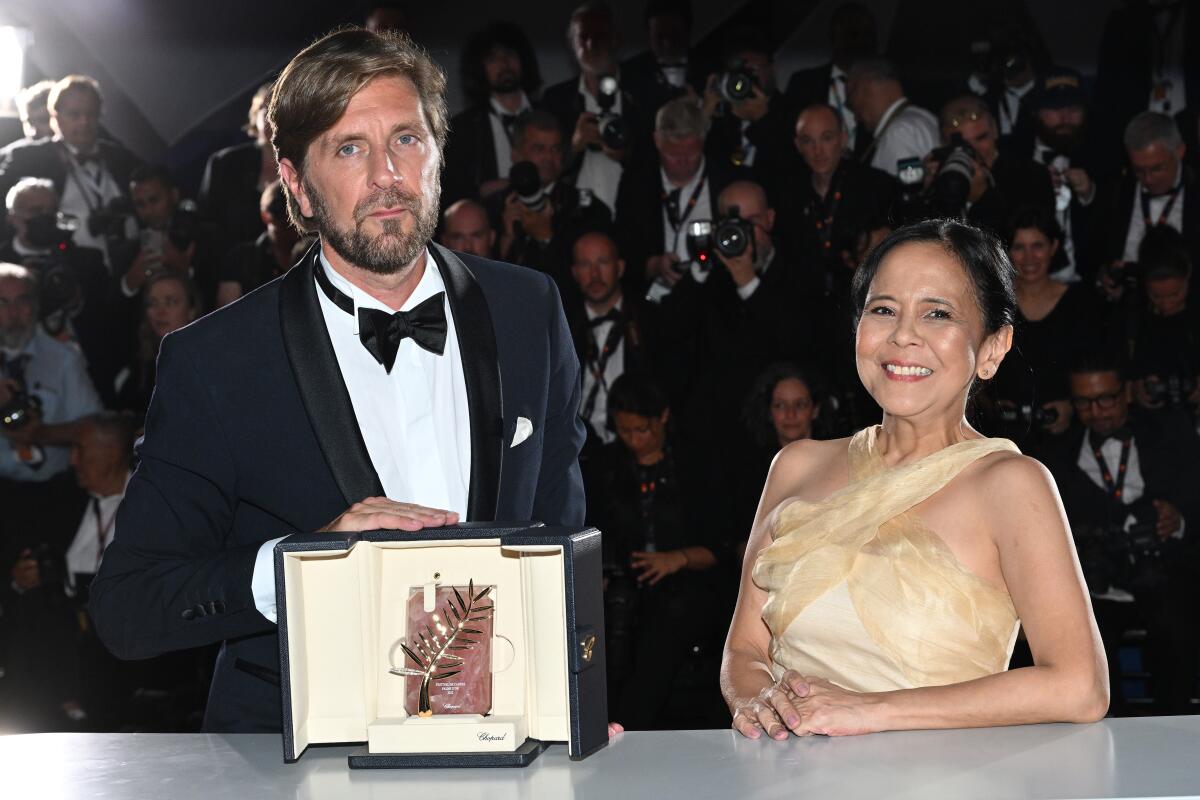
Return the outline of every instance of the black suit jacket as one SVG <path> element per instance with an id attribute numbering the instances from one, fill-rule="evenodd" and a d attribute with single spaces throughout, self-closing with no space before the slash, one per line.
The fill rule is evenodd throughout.
<path id="1" fill-rule="evenodd" d="M 972 205 L 967 214 L 967 220 L 973 224 L 987 228 L 1002 237 L 1010 218 L 1017 209 L 1026 206 L 1038 206 L 1053 215 L 1055 204 L 1053 187 L 1048 171 L 1041 165 L 1029 158 L 1023 158 L 1001 150 L 991 168 L 994 184 L 986 190 L 978 202 Z"/>
<path id="2" fill-rule="evenodd" d="M 265 230 L 260 213 L 260 191 L 257 184 L 261 169 L 261 151 L 255 142 L 251 141 L 217 151 L 208 159 L 197 198 L 201 211 L 208 220 L 216 226 L 220 234 L 215 248 L 218 259 L 234 245 L 244 242 L 252 242 Z"/>
<path id="3" fill-rule="evenodd" d="M 1137 191 L 1137 180 L 1127 169 L 1118 179 L 1102 184 L 1097 194 L 1092 252 L 1099 264 L 1122 259 L 1128 234 Z M 1184 195 L 1180 200 L 1183 204 L 1182 233 L 1194 265 L 1200 258 L 1200 182 L 1193 171 L 1185 166 L 1183 172 Z M 1193 282 L 1191 297 L 1196 297 L 1197 282 Z"/>
<path id="4" fill-rule="evenodd" d="M 53 183 L 57 196 L 62 197 L 68 175 L 66 146 L 60 140 L 45 138 L 12 147 L 0 160 L 0 197 L 6 197 L 9 190 L 22 178 L 33 177 L 48 179 Z M 102 139 L 97 142 L 97 149 L 100 157 L 122 193 L 127 195 L 130 176 L 141 161 L 118 143 Z M 7 213 L 0 207 L 0 216 Z"/>
<path id="5" fill-rule="evenodd" d="M 313 276 L 319 262 L 316 246 L 290 272 L 238 301 L 165 338 L 159 358 L 157 384 L 139 451 L 140 461 L 118 514 L 115 539 L 92 586 L 91 610 L 100 639 L 122 658 L 139 658 L 224 640 L 216 665 L 205 724 L 212 731 L 280 731 L 280 693 L 269 677 L 279 668 L 276 629 L 255 609 L 250 582 L 259 545 L 273 537 L 320 529 L 361 499 L 385 494 L 369 457 L 322 315 Z M 468 520 L 533 520 L 570 525 L 583 523 L 584 501 L 577 456 L 585 435 L 579 418 L 579 367 L 553 282 L 535 272 L 453 252 L 431 243 L 429 247 L 442 271 L 462 353 L 472 435 Z M 533 434 L 518 447 L 510 447 L 518 416 L 533 422 Z"/>
<path id="6" fill-rule="evenodd" d="M 793 126 L 800 112 L 809 105 L 820 103 L 828 103 L 833 64 L 830 62 L 823 65 L 806 69 L 797 70 L 790 78 L 784 93 L 790 113 L 791 122 Z M 853 152 L 855 160 L 861 160 L 873 137 L 865 125 L 859 124 L 856 130 Z"/>
<path id="7" fill-rule="evenodd" d="M 467 109 L 452 118 L 445 151 L 445 168 L 442 180 L 442 202 L 445 207 L 460 199 L 478 197 L 481 184 L 498 177 L 508 177 L 499 175 L 495 149 L 495 143 L 490 118 L 489 106 L 486 102 Z"/>

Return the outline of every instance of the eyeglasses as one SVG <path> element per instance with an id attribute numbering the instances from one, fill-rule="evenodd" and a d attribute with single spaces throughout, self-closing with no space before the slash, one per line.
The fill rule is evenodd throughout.
<path id="1" fill-rule="evenodd" d="M 968 111 L 955 113 L 949 116 L 947 120 L 950 126 L 957 128 L 961 127 L 965 122 L 972 122 L 987 118 L 984 113 L 977 110 L 970 110 Z"/>
<path id="2" fill-rule="evenodd" d="M 1115 407 L 1123 392 L 1119 391 L 1091 397 L 1081 396 L 1072 396 L 1071 401 L 1074 408 L 1078 411 L 1083 411 L 1088 410 L 1094 403 L 1100 410 L 1108 410 Z"/>

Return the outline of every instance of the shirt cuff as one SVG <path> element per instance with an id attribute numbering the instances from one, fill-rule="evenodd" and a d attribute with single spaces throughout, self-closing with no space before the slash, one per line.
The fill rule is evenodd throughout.
<path id="1" fill-rule="evenodd" d="M 755 276 L 743 286 L 737 288 L 737 292 L 740 298 L 744 301 L 749 299 L 759 287 L 761 283 L 760 277 Z"/>
<path id="2" fill-rule="evenodd" d="M 273 556 L 274 547 L 286 536 L 267 541 L 261 545 L 257 553 L 252 575 L 251 586 L 252 595 L 256 609 L 269 621 L 273 623 L 277 623 L 277 602 Z"/>
<path id="3" fill-rule="evenodd" d="M 1186 524 L 1186 519 L 1181 518 L 1180 524 L 1178 528 L 1175 532 L 1171 534 L 1171 538 L 1178 539 L 1182 539 L 1184 535 Z"/>
<path id="4" fill-rule="evenodd" d="M 137 296 L 138 292 L 130 288 L 124 275 L 120 279 L 119 284 L 122 295 L 127 298 L 131 299 Z"/>

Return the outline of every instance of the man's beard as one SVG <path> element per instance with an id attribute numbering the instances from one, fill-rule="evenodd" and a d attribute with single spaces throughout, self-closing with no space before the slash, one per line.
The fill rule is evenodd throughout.
<path id="1" fill-rule="evenodd" d="M 36 323 L 26 328 L 0 328 L 0 348 L 16 352 L 23 350 L 33 337 L 36 327 Z"/>
<path id="2" fill-rule="evenodd" d="M 506 71 L 499 75 L 491 87 L 492 92 L 501 94 L 505 94 L 517 91 L 521 88 L 521 78 L 516 72 Z"/>
<path id="3" fill-rule="evenodd" d="M 1085 129 L 1085 125 L 1075 126 L 1060 126 L 1056 128 L 1049 128 L 1039 123 L 1037 127 L 1037 134 L 1042 143 L 1057 153 L 1068 155 L 1072 154 L 1081 143 Z"/>
<path id="4" fill-rule="evenodd" d="M 305 178 L 304 187 L 313 208 L 313 216 L 320 235 L 340 257 L 355 266 L 377 274 L 393 274 L 402 270 L 414 262 L 427 246 L 437 227 L 440 186 L 437 186 L 428 204 L 423 204 L 420 197 L 402 192 L 397 185 L 374 193 L 358 203 L 354 210 L 354 229 L 348 230 L 339 228 L 319 194 Z M 393 209 L 399 207 L 406 209 L 414 217 L 414 228 L 406 235 L 403 230 L 402 217 L 380 219 L 382 233 L 372 238 L 361 228 L 371 213 L 383 209 Z"/>

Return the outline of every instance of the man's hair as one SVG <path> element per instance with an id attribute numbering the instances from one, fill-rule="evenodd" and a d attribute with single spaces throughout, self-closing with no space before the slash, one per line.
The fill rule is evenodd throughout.
<path id="1" fill-rule="evenodd" d="M 165 165 L 157 164 L 141 164 L 131 172 L 129 181 L 131 185 L 159 181 L 165 188 L 172 189 L 178 188 L 178 183 L 172 173 Z"/>
<path id="2" fill-rule="evenodd" d="M 138 425 L 130 415 L 113 411 L 102 411 L 85 417 L 80 421 L 84 424 L 85 436 L 91 435 L 104 439 L 121 455 L 123 464 L 128 467 L 132 462 Z"/>
<path id="3" fill-rule="evenodd" d="M 257 118 L 260 111 L 265 107 L 269 106 L 272 91 L 274 87 L 275 81 L 271 80 L 260 85 L 253 96 L 248 113 L 247 124 L 243 126 L 243 130 L 250 136 L 256 138 L 259 132 L 257 126 Z"/>
<path id="4" fill-rule="evenodd" d="M 1127 125 L 1124 132 L 1124 145 L 1127 151 L 1140 151 L 1148 148 L 1158 142 L 1169 150 L 1174 150 L 1184 143 L 1175 119 L 1165 114 L 1149 111 L 1143 111 L 1135 116 Z"/>
<path id="5" fill-rule="evenodd" d="M 55 84 L 49 80 L 43 80 L 20 90 L 14 97 L 14 102 L 20 118 L 24 120 L 28 118 L 30 109 L 37 107 L 48 107 L 48 98 Z"/>
<path id="6" fill-rule="evenodd" d="M 47 105 L 51 113 L 57 113 L 59 103 L 62 95 L 75 91 L 82 91 L 91 93 L 95 98 L 98 105 L 102 105 L 102 96 L 99 83 L 94 78 L 79 74 L 72 74 L 61 79 L 54 84 L 47 98 Z"/>
<path id="7" fill-rule="evenodd" d="M 30 269 L 22 265 L 16 264 L 9 262 L 0 262 L 0 279 L 16 279 L 25 282 L 33 289 L 35 298 L 38 284 L 36 274 Z"/>
<path id="8" fill-rule="evenodd" d="M 561 127 L 557 117 L 545 110 L 535 109 L 520 115 L 513 125 L 512 130 L 512 146 L 517 149 L 524 146 L 527 133 L 531 129 L 543 131 L 553 131 L 562 134 Z"/>
<path id="9" fill-rule="evenodd" d="M 849 74 L 849 79 L 872 82 L 894 81 L 901 82 L 901 76 L 895 63 L 888 59 L 876 56 L 871 56 L 858 59 L 854 61 Z"/>
<path id="10" fill-rule="evenodd" d="M 448 128 L 448 113 L 445 96 L 446 82 L 443 71 L 430 56 L 405 33 L 393 30 L 372 32 L 360 27 L 346 27 L 334 30 L 304 49 L 289 62 L 276 82 L 269 109 L 269 118 L 273 127 L 272 143 L 278 160 L 288 159 L 302 173 L 308 146 L 337 123 L 353 97 L 371 81 L 380 77 L 404 77 L 414 85 L 441 160 Z M 315 224 L 301 215 L 298 203 L 286 186 L 290 219 L 301 232 L 312 232 Z"/>
<path id="11" fill-rule="evenodd" d="M 643 17 L 644 22 L 648 24 L 650 19 L 657 16 L 675 15 L 681 18 L 687 27 L 691 27 L 693 21 L 691 4 L 690 0 L 647 0 L 644 10 Z"/>
<path id="12" fill-rule="evenodd" d="M 816 102 L 806 106 L 796 115 L 796 124 L 801 116 L 812 111 L 823 110 L 827 111 L 834 117 L 836 124 L 836 129 L 840 132 L 844 131 L 844 120 L 841 114 L 833 106 L 826 102 Z"/>
<path id="13" fill-rule="evenodd" d="M 1074 375 L 1109 372 L 1116 373 L 1121 380 L 1126 378 L 1124 365 L 1118 352 L 1109 348 L 1096 348 L 1082 350 L 1069 362 L 1067 371 L 1068 375 Z"/>
<path id="14" fill-rule="evenodd" d="M 611 6 L 602 0 L 589 0 L 575 7 L 570 16 L 565 33 L 568 50 L 574 61 L 573 30 L 578 21 L 587 16 L 596 16 L 604 18 L 609 25 L 610 37 L 610 45 L 614 58 L 618 47 L 618 32 Z"/>
<path id="15" fill-rule="evenodd" d="M 707 135 L 708 121 L 703 112 L 692 99 L 686 96 L 681 96 L 670 101 L 661 106 L 655 116 L 655 132 L 664 138 L 676 140 L 696 136 L 703 138 Z"/>
<path id="16" fill-rule="evenodd" d="M 267 212 L 276 220 L 281 223 L 286 221 L 287 215 L 286 199 L 283 190 L 282 181 L 276 180 L 269 183 L 260 194 L 259 205 L 260 210 Z"/>
<path id="17" fill-rule="evenodd" d="M 12 213 L 20 196 L 27 191 L 37 188 L 49 190 L 57 198 L 57 194 L 53 182 L 47 178 L 27 177 L 20 180 L 10 188 L 5 198 L 5 208 L 8 213 Z"/>
<path id="18" fill-rule="evenodd" d="M 502 21 L 492 21 L 487 26 L 471 35 L 467 40 L 460 57 L 460 70 L 464 94 L 475 103 L 485 102 L 490 94 L 484 63 L 489 52 L 496 47 L 503 47 L 516 53 L 521 66 L 521 87 L 527 95 L 532 95 L 542 84 L 536 53 L 524 31 L 513 23 Z"/>
<path id="19" fill-rule="evenodd" d="M 1181 233 L 1167 225 L 1157 225 L 1147 230 L 1138 248 L 1138 263 L 1142 272 L 1143 283 L 1157 280 L 1179 278 L 1186 279 L 1190 278 L 1192 265 L 1187 242 Z"/>
<path id="20" fill-rule="evenodd" d="M 665 392 L 652 378 L 639 372 L 627 371 L 615 380 L 609 390 L 607 400 L 607 408 L 610 419 L 615 419 L 616 413 L 628 413 L 649 418 L 659 418 L 669 407 L 669 402 Z"/>
<path id="21" fill-rule="evenodd" d="M 939 115 L 939 124 L 941 128 L 951 128 L 956 127 L 953 123 L 956 118 L 961 118 L 971 114 L 975 115 L 980 119 L 987 120 L 992 127 L 996 127 L 995 119 L 986 101 L 977 95 L 971 94 L 963 94 L 947 102 L 942 108 Z"/>

